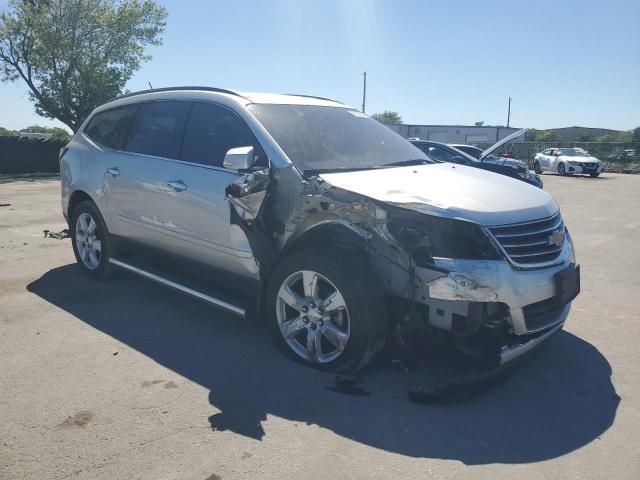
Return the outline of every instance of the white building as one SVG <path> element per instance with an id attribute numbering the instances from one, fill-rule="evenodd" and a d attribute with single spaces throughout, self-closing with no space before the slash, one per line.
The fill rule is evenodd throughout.
<path id="1" fill-rule="evenodd" d="M 456 143 L 460 144 L 479 143 L 494 143 L 511 134 L 520 129 L 519 128 L 498 126 L 479 126 L 457 125 L 421 125 L 396 124 L 387 126 L 406 138 L 418 138 L 424 140 L 429 140 L 446 143 Z M 524 135 L 523 135 L 513 141 L 524 141 Z"/>

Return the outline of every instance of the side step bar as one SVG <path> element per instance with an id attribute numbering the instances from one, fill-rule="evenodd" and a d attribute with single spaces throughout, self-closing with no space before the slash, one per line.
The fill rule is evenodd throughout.
<path id="1" fill-rule="evenodd" d="M 227 302 L 190 288 L 167 279 L 155 274 L 113 258 L 109 258 L 109 262 L 119 267 L 143 277 L 164 285 L 202 300 L 220 308 L 235 314 L 241 317 L 245 317 L 245 309 Z"/>

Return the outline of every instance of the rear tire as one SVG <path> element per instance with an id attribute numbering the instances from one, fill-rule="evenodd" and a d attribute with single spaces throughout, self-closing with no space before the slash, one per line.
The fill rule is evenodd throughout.
<path id="1" fill-rule="evenodd" d="M 541 167 L 539 162 L 537 160 L 534 164 L 534 170 L 537 175 L 538 173 L 538 175 L 542 173 Z"/>
<path id="2" fill-rule="evenodd" d="M 354 373 L 365 367 L 384 346 L 387 330 L 386 307 L 382 293 L 372 280 L 372 275 L 365 260 L 343 251 L 331 249 L 305 248 L 291 254 L 277 266 L 271 278 L 266 297 L 265 310 L 270 329 L 278 346 L 285 355 L 303 364 L 319 369 Z"/>
<path id="3" fill-rule="evenodd" d="M 557 169 L 559 175 L 562 176 L 566 175 L 566 168 L 564 164 L 565 163 L 559 163 Z"/>
<path id="4" fill-rule="evenodd" d="M 70 233 L 74 254 L 79 266 L 85 273 L 94 278 L 105 279 L 111 276 L 114 270 L 113 266 L 108 262 L 112 251 L 112 244 L 107 228 L 101 215 L 94 203 L 90 201 L 82 201 L 74 208 L 70 218 Z"/>

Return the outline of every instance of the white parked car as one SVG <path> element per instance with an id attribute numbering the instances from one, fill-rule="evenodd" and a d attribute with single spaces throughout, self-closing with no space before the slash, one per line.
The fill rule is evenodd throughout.
<path id="1" fill-rule="evenodd" d="M 561 175 L 587 174 L 593 177 L 599 176 L 603 171 L 603 166 L 601 161 L 595 157 L 591 156 L 588 152 L 580 148 L 549 148 L 540 153 L 536 154 L 534 161 L 534 171 L 539 174 L 546 171 L 557 173 Z"/>

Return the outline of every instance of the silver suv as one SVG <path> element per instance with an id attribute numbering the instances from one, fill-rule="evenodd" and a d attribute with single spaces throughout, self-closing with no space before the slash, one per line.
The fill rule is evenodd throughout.
<path id="1" fill-rule="evenodd" d="M 498 366 L 532 349 L 561 328 L 579 288 L 579 270 L 575 262 L 572 243 L 554 199 L 544 191 L 509 177 L 461 165 L 438 163 L 382 124 L 334 100 L 298 95 L 248 94 L 212 88 L 186 87 L 143 92 L 122 96 L 94 110 L 61 154 L 62 208 L 70 226 L 74 253 L 82 270 L 94 277 L 105 278 L 115 269 L 125 269 L 192 295 L 242 317 L 250 311 L 268 323 L 280 348 L 293 358 L 315 367 L 353 372 L 365 367 L 391 336 L 408 337 L 418 330 L 463 345 L 480 345 L 481 354 Z"/>

